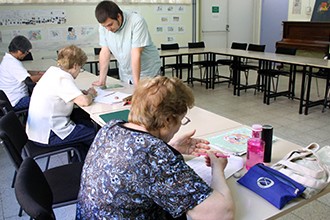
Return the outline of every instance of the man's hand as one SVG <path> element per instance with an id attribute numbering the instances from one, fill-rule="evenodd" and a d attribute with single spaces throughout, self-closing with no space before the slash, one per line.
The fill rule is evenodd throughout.
<path id="1" fill-rule="evenodd" d="M 105 82 L 103 82 L 99 80 L 97 81 L 95 81 L 91 84 L 94 86 L 99 86 L 100 87 L 105 86 Z"/>

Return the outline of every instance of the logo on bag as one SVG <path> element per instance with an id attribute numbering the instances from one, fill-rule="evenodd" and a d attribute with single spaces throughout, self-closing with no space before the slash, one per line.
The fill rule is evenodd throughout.
<path id="1" fill-rule="evenodd" d="M 264 189 L 269 188 L 274 185 L 274 181 L 272 179 L 265 177 L 261 177 L 257 179 L 257 184 L 259 187 Z"/>

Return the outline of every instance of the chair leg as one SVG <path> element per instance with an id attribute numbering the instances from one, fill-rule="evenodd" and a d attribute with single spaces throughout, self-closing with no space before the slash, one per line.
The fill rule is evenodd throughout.
<path id="1" fill-rule="evenodd" d="M 49 165 L 50 161 L 50 157 L 52 156 L 48 156 L 47 158 L 45 170 L 48 170 Z"/>
<path id="2" fill-rule="evenodd" d="M 246 89 L 245 87 L 245 92 L 247 92 L 248 81 L 249 75 L 249 71 L 244 71 L 245 75 L 245 80 L 246 84 L 245 82 Z"/>
<path id="3" fill-rule="evenodd" d="M 18 215 L 20 217 L 22 217 L 23 213 L 23 210 L 21 206 L 20 207 Z"/>
<path id="4" fill-rule="evenodd" d="M 16 179 L 17 171 L 15 171 L 13 176 L 12 185 L 11 183 L 11 188 L 14 188 L 15 183 Z"/>
<path id="5" fill-rule="evenodd" d="M 316 76 L 315 78 L 315 81 L 317 90 L 317 94 L 319 98 L 320 96 L 318 83 L 318 80 Z"/>
<path id="6" fill-rule="evenodd" d="M 330 94 L 329 93 L 330 82 L 330 78 L 326 80 L 326 88 L 325 93 L 323 106 L 322 111 L 322 113 L 324 113 L 328 103 L 328 98 Z"/>

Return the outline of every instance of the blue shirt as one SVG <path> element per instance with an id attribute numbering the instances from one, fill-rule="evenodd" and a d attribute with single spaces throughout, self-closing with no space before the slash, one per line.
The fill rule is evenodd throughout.
<path id="1" fill-rule="evenodd" d="M 211 194 L 212 190 L 185 162 L 182 155 L 166 143 L 148 133 L 127 128 L 123 126 L 124 121 L 115 120 L 117 121 L 111 121 L 99 131 L 87 155 L 83 169 L 81 180 L 81 184 L 77 206 L 77 219 L 165 219 L 166 212 L 175 217 L 179 217 L 202 202 Z"/>

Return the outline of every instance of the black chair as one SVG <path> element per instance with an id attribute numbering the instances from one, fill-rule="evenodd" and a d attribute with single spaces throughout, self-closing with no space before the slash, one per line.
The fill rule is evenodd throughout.
<path id="1" fill-rule="evenodd" d="M 285 65 L 281 63 L 267 62 L 263 67 L 263 68 L 258 70 L 259 77 L 261 77 L 263 92 L 264 90 L 264 103 L 268 105 L 270 104 L 270 98 L 275 98 L 279 96 L 286 96 L 292 99 L 294 98 L 295 73 L 294 65 Z M 288 83 L 288 89 L 284 91 L 278 91 L 278 87 L 280 76 L 284 76 L 289 78 Z M 275 53 L 279 54 L 292 55 L 296 55 L 296 49 L 292 48 L 287 48 L 277 47 Z M 271 90 L 271 83 L 273 88 Z M 285 69 L 288 68 L 288 70 Z M 276 82 L 273 81 L 276 80 Z"/>
<path id="2" fill-rule="evenodd" d="M 188 73 L 188 77 L 191 73 L 192 69 L 192 64 L 188 63 L 190 62 L 184 63 L 182 61 L 182 55 L 175 55 L 176 59 L 176 62 L 174 63 L 169 64 L 165 64 L 165 61 L 166 57 L 163 57 L 163 64 L 161 68 L 163 75 L 165 75 L 165 70 L 167 69 L 171 69 L 172 73 L 172 76 L 174 76 L 174 72 L 176 72 L 175 76 L 181 79 L 182 79 L 182 71 L 183 69 L 187 69 Z M 179 50 L 179 45 L 178 43 L 175 43 L 171 44 L 161 44 L 161 50 Z"/>
<path id="3" fill-rule="evenodd" d="M 190 75 L 188 75 L 187 81 L 193 85 L 193 81 L 198 81 L 202 83 L 207 83 L 205 84 L 211 83 L 212 79 L 212 78 L 209 73 L 212 71 L 217 71 L 217 62 L 211 59 L 210 55 L 208 53 L 206 54 L 204 53 L 202 58 L 198 61 L 193 61 L 194 55 L 189 55 L 189 61 L 193 66 L 197 66 L 199 68 L 200 74 L 200 78 L 195 78 L 193 75 L 193 70 L 190 71 Z M 189 42 L 188 44 L 188 48 L 191 49 L 201 48 L 205 48 L 205 44 L 202 40 L 201 42 Z M 203 68 L 204 70 L 204 75 L 203 72 Z"/>
<path id="4" fill-rule="evenodd" d="M 229 67 L 230 75 L 228 76 L 221 75 L 220 73 L 215 75 L 214 78 L 214 83 L 219 83 L 228 82 L 228 88 L 232 82 L 233 78 L 233 72 L 231 67 L 232 67 L 234 60 L 233 62 L 233 57 L 230 56 L 229 58 L 221 59 L 217 59 L 217 64 L 220 66 L 227 66 Z M 231 49 L 240 50 L 246 50 L 247 46 L 247 43 L 233 42 L 232 41 Z M 220 79 L 224 79 L 225 80 L 220 80 Z M 217 71 L 220 72 L 220 70 Z M 215 80 L 217 79 L 218 81 Z"/>
<path id="5" fill-rule="evenodd" d="M 4 103 L 0 101 L 0 107 L 2 111 L 2 115 L 0 118 L 0 137 L 1 143 L 5 148 L 7 150 L 15 168 L 15 171 L 12 183 L 12 188 L 14 185 L 16 176 L 16 172 L 18 169 L 23 159 L 22 156 L 31 157 L 36 160 L 42 158 L 47 158 L 45 168 L 46 171 L 49 167 L 49 165 L 51 156 L 57 155 L 63 153 L 68 153 L 68 163 L 75 153 L 77 157 L 78 161 L 82 161 L 81 156 L 77 148 L 80 145 L 65 145 L 54 147 L 40 147 L 36 145 L 31 141 L 28 138 L 24 128 L 18 118 L 16 114 L 12 111 L 8 112 L 2 104 Z"/>
<path id="6" fill-rule="evenodd" d="M 110 67 L 107 73 L 108 76 L 113 77 L 117 79 L 119 79 L 119 71 L 118 64 L 117 60 L 110 60 L 110 66 L 112 62 L 113 64 L 114 62 L 115 67 L 113 68 Z M 99 54 L 101 50 L 101 48 L 94 48 L 94 55 L 99 55 Z M 95 63 L 95 69 L 96 71 L 95 70 L 96 75 L 99 75 L 98 67 L 98 63 L 99 62 Z"/>
<path id="7" fill-rule="evenodd" d="M 15 111 L 9 100 L 7 96 L 3 90 L 0 90 L 0 100 L 3 101 L 2 107 L 6 107 L 1 109 L 4 110 L 8 112 L 10 111 L 14 111 L 17 115 L 23 125 L 25 125 L 27 119 L 28 109 L 29 108 L 27 108 L 16 110 Z"/>
<path id="8" fill-rule="evenodd" d="M 25 158 L 22 162 L 17 174 L 17 179 L 15 185 L 15 193 L 17 201 L 23 210 L 29 215 L 31 219 L 42 220 L 47 220 L 56 219 L 53 208 L 61 207 L 76 203 L 80 186 L 80 179 L 83 163 L 79 163 L 69 164 L 50 169 L 44 172 L 40 168 L 33 158 Z"/>
<path id="9" fill-rule="evenodd" d="M 239 84 L 237 89 L 244 89 L 245 91 L 248 89 L 254 88 L 255 90 L 256 88 L 258 89 L 260 85 L 260 78 L 258 74 L 257 79 L 257 80 L 255 84 L 250 85 L 249 82 L 249 74 L 250 70 L 257 71 L 259 70 L 262 64 L 261 60 L 260 62 L 259 60 L 258 63 L 253 63 L 253 59 L 252 62 L 250 59 L 246 59 L 245 58 L 244 63 L 241 64 L 238 69 L 239 71 L 244 73 L 245 81 L 245 85 L 243 85 Z M 266 47 L 266 45 L 250 44 L 249 44 L 247 49 L 248 51 L 257 52 L 264 52 Z"/>

